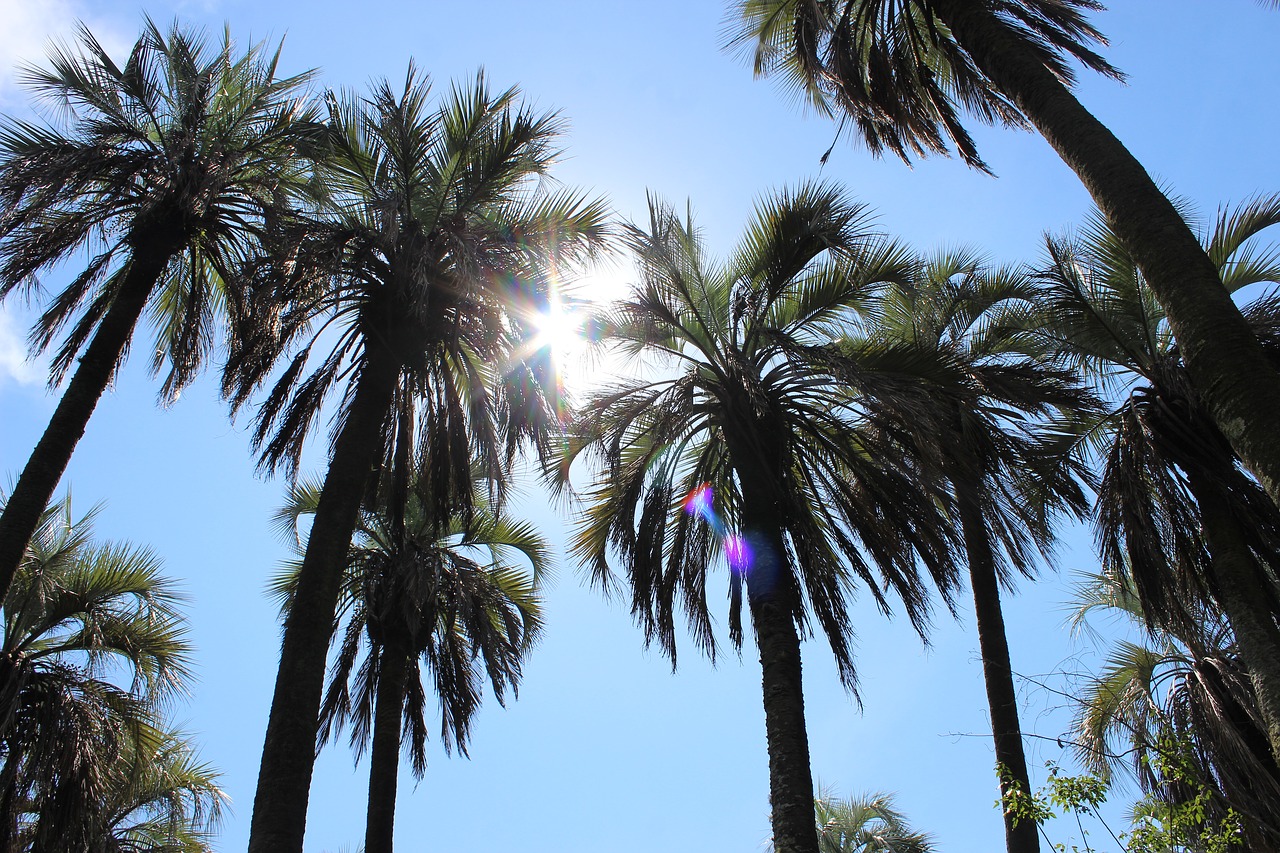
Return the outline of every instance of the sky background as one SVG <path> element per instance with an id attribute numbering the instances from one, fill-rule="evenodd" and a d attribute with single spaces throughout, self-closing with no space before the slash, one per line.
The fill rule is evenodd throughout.
<path id="1" fill-rule="evenodd" d="M 723 50 L 726 2 L 617 2 L 258 2 L 219 0 L 168 5 L 64 0 L 0 0 L 0 111 L 23 116 L 30 106 L 11 69 L 19 60 L 39 61 L 50 38 L 67 38 L 79 18 L 122 60 L 146 13 L 164 25 L 175 17 L 218 34 L 225 23 L 240 43 L 285 37 L 284 69 L 319 68 L 321 87 L 362 87 L 373 78 L 402 80 L 410 56 L 443 88 L 484 68 L 495 87 L 518 84 L 534 105 L 559 110 L 570 123 L 558 179 L 608 197 L 621 219 L 643 218 L 646 190 L 692 206 L 714 254 L 729 250 L 760 193 L 815 177 L 840 182 L 878 212 L 878 226 L 923 250 L 974 245 L 999 262 L 1035 261 L 1044 234 L 1082 222 L 1090 202 L 1074 176 L 1037 135 L 980 128 L 974 134 L 997 179 L 941 158 L 907 167 L 842 141 L 820 166 L 836 127 L 803 111 L 770 81 L 754 81 L 746 60 Z M 712 667 L 689 646 L 678 671 L 644 644 L 622 601 L 604 601 L 563 558 L 547 597 L 547 632 L 528 665 L 519 698 L 503 709 L 490 700 L 474 725 L 470 760 L 446 757 L 434 741 L 423 781 L 402 780 L 396 841 L 402 850 L 643 851 L 758 851 L 768 834 L 767 768 L 758 663 L 751 648 Z M 285 483 L 255 475 L 243 418 L 232 425 L 212 381 L 199 381 L 173 407 L 159 409 L 143 336 L 113 392 L 102 400 L 64 480 L 80 510 L 105 501 L 97 533 L 153 547 L 188 594 L 199 681 L 174 715 L 218 768 L 234 805 L 216 847 L 243 850 L 280 637 L 274 608 L 263 588 L 287 550 L 268 527 Z M 893 791 L 902 810 L 950 853 L 992 851 L 1003 844 L 976 636 L 963 598 L 958 621 L 940 610 L 927 649 L 902 617 L 888 622 L 865 600 L 857 611 L 863 711 L 840 688 L 826 647 L 810 642 L 804 649 L 808 724 L 815 776 L 836 792 Z M 1279 14 L 1249 0 L 1129 0 L 1095 18 L 1112 43 L 1103 53 L 1130 76 L 1127 86 L 1091 76 L 1080 81 L 1079 96 L 1161 183 L 1208 215 L 1221 203 L 1280 188 L 1275 162 Z M 1080 667 L 1089 650 L 1062 627 L 1071 572 L 1095 568 L 1087 529 L 1069 529 L 1055 571 L 1022 588 L 1005 606 L 1015 669 L 1029 677 Z M 24 337 L 32 312 L 15 299 L 0 311 L 0 477 L 15 479 L 57 401 L 45 388 L 42 363 L 26 361 Z M 345 742 L 327 748 L 316 766 L 306 851 L 354 850 L 362 840 L 367 765 L 355 766 Z M 1064 730 L 1063 699 L 1027 684 L 1023 720 L 1034 766 L 1064 757 L 1052 739 Z M 557 543 L 565 541 L 562 513 L 529 481 L 517 506 Z M 581 282 L 584 294 L 612 293 L 629 275 L 623 260 Z M 326 447 L 311 447 L 304 471 L 322 473 Z"/>

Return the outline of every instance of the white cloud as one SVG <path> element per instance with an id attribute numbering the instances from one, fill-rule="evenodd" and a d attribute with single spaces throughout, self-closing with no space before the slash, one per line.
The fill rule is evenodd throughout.
<path id="1" fill-rule="evenodd" d="M 32 360 L 28 359 L 28 350 L 22 327 L 14 313 L 8 309 L 0 307 L 0 386 L 11 380 L 23 385 L 35 385 L 44 381 L 47 371 L 41 359 Z"/>
<path id="2" fill-rule="evenodd" d="M 120 26 L 124 21 L 104 19 L 79 0 L 0 0 L 0 49 L 0 106 L 7 108 L 28 102 L 28 98 L 17 84 L 19 66 L 26 64 L 42 64 L 51 40 L 73 40 L 77 21 L 84 21 L 113 56 L 121 55 L 130 42 L 123 34 L 129 30 Z"/>
<path id="3" fill-rule="evenodd" d="M 14 82 L 16 66 L 42 60 L 50 38 L 69 33 L 79 16 L 77 6 L 69 0 L 0 0 L 0 18 L 6 22 L 0 30 L 0 86 L 10 90 Z"/>

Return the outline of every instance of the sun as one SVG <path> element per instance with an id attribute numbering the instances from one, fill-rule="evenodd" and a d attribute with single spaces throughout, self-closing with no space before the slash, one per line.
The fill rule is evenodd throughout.
<path id="1" fill-rule="evenodd" d="M 549 352 L 560 387 L 578 396 L 606 383 L 621 371 L 621 366 L 607 353 L 602 351 L 592 332 L 593 318 L 608 304 L 620 298 L 626 291 L 631 272 L 604 266 L 594 268 L 572 284 L 556 283 L 544 306 L 526 315 L 526 322 L 533 333 L 526 344 L 528 353 Z"/>
<path id="2" fill-rule="evenodd" d="M 563 362 L 580 354 L 586 343 L 584 336 L 586 313 L 582 307 L 576 304 L 567 304 L 555 293 L 545 309 L 537 312 L 530 318 L 535 333 L 530 343 L 534 349 L 549 348 L 557 362 Z"/>

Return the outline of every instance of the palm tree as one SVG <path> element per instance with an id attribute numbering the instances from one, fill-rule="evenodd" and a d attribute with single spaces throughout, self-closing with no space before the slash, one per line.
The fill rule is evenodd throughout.
<path id="1" fill-rule="evenodd" d="M 136 323 L 150 305 L 159 329 L 152 371 L 170 365 L 161 396 L 171 401 L 196 374 L 212 346 L 229 279 L 252 252 L 264 220 L 289 208 L 300 184 L 299 158 L 314 122 L 299 92 L 311 75 L 277 76 L 278 51 L 268 55 L 259 44 L 238 57 L 228 32 L 212 51 L 201 35 L 175 26 L 166 34 L 148 20 L 124 67 L 118 66 L 86 27 L 79 28 L 80 51 L 61 46 L 51 50 L 48 69 L 28 68 L 25 79 L 36 94 L 57 109 L 61 121 L 54 126 L 0 118 L 0 299 L 32 283 L 36 274 L 85 249 L 95 252 L 85 269 L 51 301 L 31 332 L 34 349 L 43 351 L 66 330 L 52 362 L 51 385 L 56 386 L 76 366 L 49 424 L 26 465 L 0 517 L 0 597 L 6 591 L 96 405 L 121 366 Z"/>
<path id="2" fill-rule="evenodd" d="M 822 110 L 842 113 L 875 153 L 887 149 L 902 157 L 946 152 L 951 144 L 969 165 L 985 169 L 957 111 L 963 108 L 983 122 L 1035 127 L 1084 184 L 1160 302 L 1182 350 L 1188 374 L 1209 415 L 1276 502 L 1280 504 L 1280 377 L 1223 286 L 1217 269 L 1179 213 L 1121 142 L 1077 101 L 1069 88 L 1074 82 L 1071 60 L 1114 78 L 1122 75 L 1089 47 L 1105 40 L 1084 15 L 1102 7 L 1096 0 L 737 0 L 734 5 L 740 17 L 735 42 L 754 44 L 756 74 L 780 74 Z"/>
<path id="3" fill-rule="evenodd" d="M 707 597 L 708 571 L 718 563 L 729 565 L 729 638 L 741 648 L 744 588 L 762 666 L 774 843 L 784 853 L 817 851 L 808 742 L 803 713 L 800 643 L 813 617 L 827 637 L 846 687 L 856 686 L 847 601 L 860 580 L 887 612 L 886 588 L 899 595 L 914 625 L 923 632 L 929 609 L 928 587 L 916 571 L 918 555 L 946 595 L 956 586 L 944 521 L 931 495 L 917 485 L 891 442 L 863 426 L 862 402 L 837 393 L 849 384 L 874 385 L 878 376 L 828 342 L 852 320 L 878 284 L 906 274 L 910 256 L 899 247 L 868 235 L 866 210 L 831 186 L 809 184 L 762 201 L 735 254 L 724 264 L 706 258 L 697 230 L 668 206 L 651 200 L 648 230 L 630 227 L 629 243 L 638 260 L 641 282 L 605 324 L 606 340 L 637 354 L 665 358 L 664 373 L 620 382 L 588 399 L 573 424 L 560 484 L 575 457 L 594 456 L 604 466 L 585 493 L 587 508 L 572 548 L 606 589 L 615 583 L 609 556 L 618 554 L 630 585 L 632 611 L 648 637 L 675 661 L 677 600 L 684 609 L 694 640 L 714 657 L 717 649 Z M 891 395 L 900 383 L 892 376 L 879 381 L 879 392 Z"/>
<path id="4" fill-rule="evenodd" d="M 141 738 L 129 738 L 124 741 L 124 750 L 116 764 L 117 771 L 110 776 L 105 796 L 93 810 L 94 829 L 89 850 L 110 853 L 132 851 L 163 851 L 167 853 L 213 853 L 213 838 L 228 798 L 218 785 L 218 772 L 208 764 L 200 762 L 191 744 L 178 733 L 143 729 Z M 18 850 L 28 850 L 20 830 Z"/>
<path id="5" fill-rule="evenodd" d="M 1080 481 L 1090 479 L 1071 456 L 1071 431 L 1064 423 L 1093 408 L 1093 400 L 1069 371 L 1053 365 L 1022 322 L 1036 295 L 1034 282 L 1020 271 L 990 269 L 973 253 L 955 250 L 925 260 L 913 280 L 890 287 L 878 304 L 872 336 L 947 364 L 958 387 L 936 397 L 943 406 L 935 417 L 897 425 L 899 432 L 909 434 L 925 468 L 931 467 L 950 483 L 971 585 L 996 755 L 1005 795 L 1009 786 L 1031 791 L 999 589 L 1010 584 L 1013 571 L 1031 578 L 1039 555 L 1047 560 L 1053 547 L 1053 519 L 1062 509 L 1082 517 L 1089 505 Z M 1038 826 L 1006 811 L 1004 816 L 1007 850 L 1033 853 L 1039 849 Z"/>
<path id="6" fill-rule="evenodd" d="M 1107 571 L 1082 577 L 1075 587 L 1072 620 L 1074 630 L 1092 630 L 1090 618 L 1116 615 L 1145 634 L 1140 642 L 1118 640 L 1107 646 L 1099 676 L 1087 680 L 1077 696 L 1074 738 L 1077 754 L 1088 771 L 1109 782 L 1115 770 L 1129 763 L 1144 791 L 1154 794 L 1157 802 L 1174 803 L 1187 794 L 1187 783 L 1197 784 L 1211 792 L 1209 820 L 1220 821 L 1230 808 L 1240 816 L 1248 850 L 1275 849 L 1280 842 L 1280 769 L 1271 752 L 1253 685 L 1240 660 L 1231 632 L 1221 615 L 1201 608 L 1196 625 L 1184 625 L 1181 636 L 1163 629 L 1151 630 L 1131 577 Z M 1187 779 L 1169 778 L 1166 765 L 1191 774 Z"/>
<path id="7" fill-rule="evenodd" d="M 904 815 L 895 808 L 892 795 L 880 793 L 856 796 L 841 800 L 824 793 L 815 800 L 817 826 L 821 853 L 931 853 L 936 848 L 930 836 L 911 829 Z"/>
<path id="8" fill-rule="evenodd" d="M 321 209 L 298 225 L 286 223 L 274 237 L 274 258 L 255 272 L 259 285 L 247 316 L 260 335 L 245 335 L 229 360 L 226 388 L 236 406 L 244 403 L 290 346 L 314 331 L 288 363 L 258 412 L 255 436 L 264 467 L 296 469 L 298 455 L 328 393 L 345 378 L 349 382 L 335 425 L 329 462 L 288 615 L 255 802 L 250 849 L 256 852 L 301 851 L 329 641 L 358 510 L 380 470 L 404 471 L 410 453 L 430 462 L 418 469 L 438 523 L 470 519 L 472 462 L 477 455 L 486 478 L 500 491 L 506 464 L 527 439 L 539 446 L 558 414 L 536 364 L 517 351 L 527 311 L 546 299 L 551 265 L 578 260 L 604 243 L 605 206 L 576 192 L 551 189 L 547 174 L 559 152 L 554 143 L 563 123 L 553 114 L 539 115 L 520 105 L 517 89 L 492 94 L 482 76 L 431 106 L 429 83 L 411 65 L 401 92 L 383 81 L 368 98 L 329 95 L 328 157 L 319 169 L 331 196 Z M 313 348 L 330 348 L 307 375 Z"/>
<path id="9" fill-rule="evenodd" d="M 1127 249 L 1100 218 L 1094 218 L 1078 240 L 1049 239 L 1044 306 L 1048 334 L 1057 338 L 1056 346 L 1100 381 L 1116 403 L 1091 433 L 1105 461 L 1095 516 L 1104 567 L 1131 576 L 1150 625 L 1174 631 L 1195 629 L 1199 602 L 1210 601 L 1226 615 L 1255 688 L 1273 753 L 1280 757 L 1280 585 L 1274 572 L 1280 555 L 1280 512 L 1255 480 L 1242 470 L 1235 454 L 1206 412 L 1204 400 L 1190 379 L 1164 314 Z M 1273 250 L 1254 247 L 1250 239 L 1280 220 L 1280 196 L 1270 196 L 1221 213 L 1204 243 L 1229 291 L 1280 280 L 1280 265 Z M 1244 307 L 1254 335 L 1263 341 L 1272 358 L 1280 362 L 1280 298 L 1272 291 Z"/>
<path id="10" fill-rule="evenodd" d="M 105 804 L 126 786 L 144 784 L 126 771 L 153 772 L 150 761 L 157 753 L 156 705 L 185 688 L 189 675 L 190 648 L 185 639 L 185 625 L 177 606 L 181 598 L 160 574 L 158 559 L 145 549 L 91 541 L 93 511 L 75 521 L 68 498 L 46 510 L 3 603 L 4 632 L 0 652 L 0 849 L 8 850 L 19 837 L 42 849 L 78 849 L 104 833 L 99 820 Z"/>
<path id="11" fill-rule="evenodd" d="M 912 830 L 905 816 L 895 808 L 892 795 L 883 793 L 856 795 L 843 801 L 823 791 L 815 799 L 816 826 L 820 853 L 933 853 L 935 846 L 930 835 Z M 767 849 L 772 853 L 774 848 L 771 842 Z"/>
<path id="12" fill-rule="evenodd" d="M 438 529 L 422 495 L 412 494 L 400 514 L 385 506 L 363 510 L 347 559 L 339 612 L 338 654 L 331 671 L 321 715 L 320 743 L 326 742 L 350 723 L 352 747 L 360 754 L 371 752 L 365 853 L 391 852 L 402 727 L 414 777 L 421 779 L 426 767 L 427 727 L 422 664 L 429 670 L 442 710 L 441 740 L 447 752 L 455 745 L 465 756 L 472 718 L 482 698 L 483 680 L 486 675 L 500 704 L 509 685 L 516 691 L 524 659 L 541 631 L 540 576 L 550 569 L 547 543 L 529 526 L 481 504 L 469 524 Z M 276 519 L 296 537 L 299 519 L 315 514 L 321 491 L 317 484 L 297 484 Z M 287 615 L 296 587 L 300 563 L 294 562 L 273 583 Z"/>

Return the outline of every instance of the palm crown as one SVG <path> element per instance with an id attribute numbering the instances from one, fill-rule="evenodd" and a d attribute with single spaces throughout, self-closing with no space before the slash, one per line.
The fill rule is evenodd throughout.
<path id="1" fill-rule="evenodd" d="M 1198 786 L 1209 792 L 1207 820 L 1221 820 L 1231 808 L 1242 819 L 1241 825 L 1250 848 L 1272 849 L 1280 835 L 1280 771 L 1268 744 L 1255 692 L 1225 619 L 1211 610 L 1199 610 L 1200 622 L 1173 632 L 1150 628 L 1131 578 L 1111 570 L 1078 578 L 1072 603 L 1072 628 L 1091 632 L 1096 617 L 1119 617 L 1133 628 L 1147 628 L 1138 641 L 1118 640 L 1107 645 L 1101 670 L 1075 691 L 1078 701 L 1074 724 L 1075 750 L 1088 770 L 1109 781 L 1114 769 L 1129 764 L 1141 785 L 1157 802 L 1178 803 L 1199 795 Z"/>
<path id="2" fill-rule="evenodd" d="M 1108 396 L 1118 401 L 1088 433 L 1093 449 L 1103 456 L 1103 473 L 1097 508 L 1098 535 L 1106 566 L 1131 574 L 1149 618 L 1176 622 L 1185 604 L 1208 591 L 1214 582 L 1192 482 L 1214 481 L 1238 518 L 1249 518 L 1261 552 L 1277 550 L 1275 509 L 1256 482 L 1240 469 L 1238 459 L 1205 412 L 1200 396 L 1191 386 L 1163 312 L 1129 254 L 1101 219 L 1094 217 L 1078 237 L 1047 240 L 1046 297 L 1041 304 L 1051 344 L 1094 379 Z M 1273 249 L 1258 247 L 1252 238 L 1280 220 L 1280 197 L 1264 197 L 1221 214 L 1203 242 L 1220 269 L 1225 286 L 1233 292 L 1280 279 L 1280 265 Z M 1274 294 L 1265 294 L 1244 308 L 1263 345 L 1276 352 L 1279 307 Z M 1257 590 L 1272 600 L 1277 594 L 1262 583 Z"/>
<path id="3" fill-rule="evenodd" d="M 446 470 L 460 502 L 469 501 L 471 461 L 466 435 L 494 474 L 522 439 L 542 440 L 557 411 L 554 390 L 519 351 L 520 334 L 536 304 L 546 299 L 554 266 L 581 257 L 605 239 L 604 206 L 573 191 L 553 189 L 548 172 L 559 152 L 553 141 L 564 125 L 555 114 L 538 115 L 520 104 L 516 88 L 493 94 L 481 73 L 470 87 L 457 87 L 433 109 L 429 81 L 410 67 L 401 92 L 382 82 L 368 103 L 353 95 L 329 96 L 328 152 L 319 169 L 328 195 L 317 212 L 277 232 L 274 256 L 259 268 L 259 307 L 270 313 L 270 322 L 253 321 L 229 362 L 225 386 L 238 407 L 293 343 L 310 334 L 262 404 L 254 437 L 267 468 L 283 463 L 292 471 L 320 404 L 341 376 L 368 371 L 371 358 L 399 372 L 397 400 L 413 399 L 425 440 L 456 452 L 433 454 L 438 473 Z M 304 372 L 317 345 L 330 347 L 309 376 Z M 385 424 L 386 459 L 397 430 Z"/>
<path id="4" fill-rule="evenodd" d="M 80 27 L 81 53 L 61 46 L 50 52 L 50 68 L 27 68 L 25 82 L 63 116 L 60 127 L 6 118 L 0 128 L 0 231 L 6 238 L 0 250 L 0 297 L 84 246 L 100 250 L 45 311 L 31 337 L 37 349 L 45 349 L 65 326 L 72 324 L 53 361 L 52 383 L 58 383 L 136 268 L 154 262 L 156 290 L 152 304 L 158 331 L 153 370 L 170 365 L 162 396 L 170 400 L 191 380 L 209 351 L 226 296 L 225 285 L 252 254 L 265 216 L 277 215 L 296 203 L 306 174 L 297 156 L 315 117 L 300 92 L 311 74 L 277 77 L 278 51 L 267 55 L 259 44 L 237 57 L 228 33 L 213 51 L 200 35 L 175 28 L 165 34 L 150 20 L 123 67 L 118 66 L 86 28 Z"/>
<path id="5" fill-rule="evenodd" d="M 735 43 L 751 47 L 757 75 L 777 74 L 822 112 L 841 112 L 852 124 L 874 154 L 886 150 L 902 158 L 947 152 L 952 145 L 968 165 L 987 169 L 961 119 L 961 109 L 986 122 L 1026 127 L 1028 122 L 1019 107 L 980 70 L 965 47 L 957 43 L 936 7 L 957 5 L 935 0 L 739 0 Z M 1011 35 L 1024 42 L 1047 69 L 1067 84 L 1074 81 L 1071 59 L 1111 76 L 1121 75 L 1088 46 L 1104 39 L 1081 14 L 1101 8 L 1095 0 L 997 0 L 986 4 Z"/>
<path id="6" fill-rule="evenodd" d="M 486 675 L 500 703 L 509 685 L 515 691 L 522 669 L 522 660 L 541 634 L 540 580 L 551 569 L 548 545 L 530 525 L 496 512 L 482 500 L 472 522 L 436 528 L 425 502 L 414 489 L 403 512 L 403 542 L 397 535 L 395 513 L 388 507 L 364 511 L 350 550 L 338 616 L 345 627 L 334 635 L 339 649 L 322 709 L 321 742 L 350 725 L 352 746 L 363 753 L 371 735 L 380 656 L 384 651 L 421 659 L 430 672 L 441 708 L 441 741 L 447 750 L 455 746 L 465 755 L 470 723 L 482 696 L 482 677 Z M 413 770 L 419 777 L 425 769 L 427 732 L 424 701 L 427 695 L 420 678 L 411 677 L 406 684 L 406 724 Z M 276 518 L 278 526 L 296 537 L 299 520 L 314 513 L 321 489 L 316 483 L 298 483 Z M 272 584 L 287 613 L 300 565 L 295 561 Z M 363 665 L 355 667 L 362 650 L 367 651 Z"/>
<path id="7" fill-rule="evenodd" d="M 957 492 L 966 487 L 992 537 L 989 557 L 1007 582 L 1010 567 L 1027 576 L 1051 553 L 1055 514 L 1064 511 L 1082 515 L 1088 502 L 1082 486 L 1093 479 L 1072 451 L 1078 439 L 1078 418 L 1096 414 L 1098 402 L 1034 331 L 1034 306 L 1040 295 L 1037 283 L 1023 269 L 993 268 L 969 250 L 955 250 L 924 258 L 911 280 L 890 286 L 876 303 L 875 318 L 868 331 L 871 339 L 915 353 L 921 377 L 939 385 L 938 406 L 930 419 L 909 423 L 900 417 L 895 427 L 924 465 L 937 467 L 936 475 L 948 478 Z"/>
<path id="8" fill-rule="evenodd" d="M 188 684 L 190 652 L 174 586 L 160 575 L 158 560 L 147 550 L 92 542 L 92 513 L 74 520 L 69 499 L 48 508 L 3 605 L 4 634 L 0 649 L 0 805 L 0 832 L 18 831 L 39 849 L 48 844 L 65 850 L 110 831 L 100 820 L 115 798 L 152 770 L 148 756 L 164 737 L 155 724 L 156 709 Z M 130 687 L 120 687 L 121 674 Z M 132 755 L 137 763 L 121 763 Z"/>
<path id="9" fill-rule="evenodd" d="M 709 263 L 694 225 L 661 203 L 651 202 L 649 232 L 633 228 L 628 239 L 639 260 L 643 281 L 605 324 L 607 340 L 626 349 L 668 357 L 672 370 L 665 378 L 640 380 L 600 392 L 583 407 L 572 452 L 598 451 L 606 471 L 587 492 L 587 518 L 573 545 L 604 585 L 612 582 L 608 546 L 617 547 L 633 591 L 633 610 L 664 650 L 675 656 L 673 607 L 681 595 L 695 636 L 708 651 L 715 648 L 705 596 L 706 571 L 725 548 L 702 516 L 681 510 L 685 498 L 708 484 L 725 528 L 750 533 L 751 519 L 763 516 L 787 534 L 795 561 L 761 584 L 778 584 L 798 626 L 807 624 L 801 596 L 807 597 L 835 652 L 847 684 L 854 684 L 846 606 L 853 579 L 862 579 L 884 608 L 880 580 L 900 594 L 912 619 L 922 626 L 928 607 L 909 546 L 916 546 L 946 590 L 953 579 L 931 503 L 891 464 L 896 455 L 884 437 L 860 429 L 866 401 L 837 393 L 849 383 L 871 384 L 888 394 L 899 377 L 877 377 L 828 343 L 867 306 L 878 284 L 907 274 L 911 258 L 902 248 L 869 235 L 867 211 L 828 185 L 807 185 L 764 201 L 736 254 L 723 266 Z M 741 642 L 742 571 L 730 572 L 732 639 Z"/>

